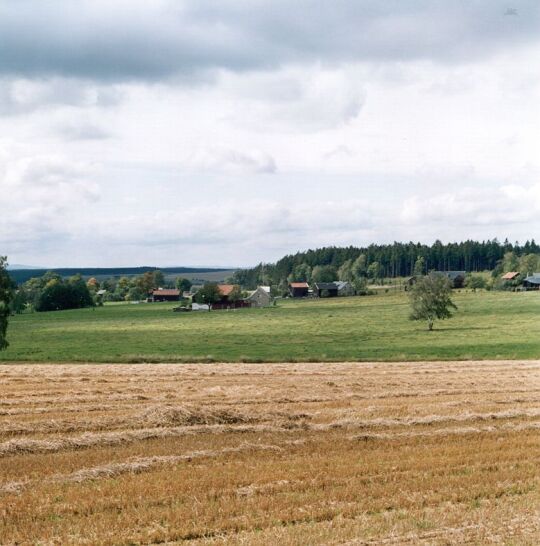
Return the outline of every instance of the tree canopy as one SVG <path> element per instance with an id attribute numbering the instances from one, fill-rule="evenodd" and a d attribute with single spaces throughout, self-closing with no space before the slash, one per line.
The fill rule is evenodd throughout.
<path id="1" fill-rule="evenodd" d="M 211 304 L 216 302 L 220 300 L 221 294 L 218 285 L 215 283 L 207 283 L 200 289 L 196 293 L 193 298 L 193 301 L 200 304 Z"/>
<path id="2" fill-rule="evenodd" d="M 452 316 L 452 309 L 458 309 L 451 299 L 451 284 L 449 280 L 446 276 L 436 273 L 432 273 L 426 276 L 418 278 L 409 293 L 411 307 L 410 320 L 418 320 L 427 321 L 428 328 L 431 332 L 436 319 L 446 319 Z"/>
<path id="3" fill-rule="evenodd" d="M 355 280 L 368 276 L 368 268 L 375 263 L 380 267 L 373 266 L 369 273 L 381 278 L 408 277 L 414 274 L 423 274 L 432 270 L 446 271 L 450 270 L 474 272 L 489 270 L 497 270 L 496 275 L 502 272 L 504 258 L 506 253 L 513 253 L 514 260 L 506 260 L 505 268 L 511 265 L 512 269 L 519 263 L 520 270 L 540 269 L 539 263 L 532 258 L 522 258 L 533 254 L 537 260 L 540 253 L 540 247 L 534 240 L 528 241 L 524 244 L 503 242 L 494 239 L 480 242 L 469 240 L 464 242 L 443 244 L 439 239 L 431 245 L 411 242 L 382 245 L 373 244 L 365 247 L 326 247 L 285 256 L 273 264 L 262 263 L 253 268 L 238 270 L 234 275 L 233 283 L 250 289 L 262 284 L 270 284 L 279 287 L 284 281 L 312 281 L 307 272 L 313 272 L 317 266 L 331 266 L 348 278 L 351 274 Z M 345 263 L 351 261 L 348 265 L 341 269 Z M 348 280 L 346 277 L 338 280 Z"/>

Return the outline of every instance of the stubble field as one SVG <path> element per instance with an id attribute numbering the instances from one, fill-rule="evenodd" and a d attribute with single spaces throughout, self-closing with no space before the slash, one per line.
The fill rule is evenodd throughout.
<path id="1" fill-rule="evenodd" d="M 404 363 L 109 365 L 0 365 L 0 544 L 281 544 L 538 544 L 540 540 L 540 361 L 410 362 Z"/>

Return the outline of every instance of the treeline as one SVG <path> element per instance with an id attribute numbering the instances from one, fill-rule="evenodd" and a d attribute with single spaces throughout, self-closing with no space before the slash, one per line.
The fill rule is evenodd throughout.
<path id="1" fill-rule="evenodd" d="M 65 278 L 55 271 L 49 271 L 38 277 L 33 277 L 18 286 L 6 275 L 10 283 L 12 295 L 10 299 L 10 312 L 15 313 L 21 313 L 26 310 L 37 311 L 47 311 L 60 310 L 99 306 L 108 301 L 139 301 L 147 298 L 151 290 L 158 288 L 178 288 L 181 292 L 190 290 L 192 284 L 190 280 L 179 276 L 173 281 L 167 282 L 162 270 L 149 270 L 139 276 L 133 277 L 124 276 L 119 278 L 113 277 L 99 281 L 94 277 L 85 280 L 80 273 Z"/>
<path id="2" fill-rule="evenodd" d="M 19 269 L 7 270 L 14 283 L 21 284 L 32 278 L 41 277 L 50 272 L 55 273 L 65 278 L 78 274 L 85 278 L 92 277 L 110 277 L 133 276 L 140 276 L 148 272 L 152 272 L 159 269 L 155 267 L 145 266 L 139 267 L 109 268 L 61 268 L 49 270 L 45 269 Z M 168 275 L 181 274 L 206 273 L 225 271 L 228 269 L 216 268 L 201 268 L 179 267 L 166 267 L 159 270 Z"/>
<path id="3" fill-rule="evenodd" d="M 29 308 L 39 312 L 81 308 L 95 306 L 95 301 L 86 283 L 81 275 L 74 275 L 66 279 L 53 272 L 48 272 L 42 276 L 30 279 L 25 283 L 17 288 L 13 287 L 13 295 L 11 303 L 11 312 L 20 313 Z"/>
<path id="4" fill-rule="evenodd" d="M 444 244 L 438 240 L 431 245 L 410 242 L 381 245 L 372 244 L 366 247 L 326 247 L 285 256 L 274 264 L 260 264 L 254 268 L 239 270 L 234 274 L 234 282 L 246 288 L 253 288 L 260 284 L 283 287 L 287 281 L 318 280 L 324 281 L 334 275 L 333 281 L 344 274 L 353 278 L 367 278 L 376 279 L 402 277 L 425 273 L 434 270 L 448 271 L 455 270 L 474 272 L 489 270 L 502 272 L 505 255 L 512 255 L 517 263 L 526 256 L 531 256 L 535 259 L 540 253 L 540 247 L 533 239 L 522 245 L 517 242 L 513 244 L 507 240 L 501 243 L 496 239 L 480 242 L 468 240 L 464 242 Z M 314 274 L 319 278 L 313 280 Z M 339 280 L 350 280 L 344 277 Z"/>

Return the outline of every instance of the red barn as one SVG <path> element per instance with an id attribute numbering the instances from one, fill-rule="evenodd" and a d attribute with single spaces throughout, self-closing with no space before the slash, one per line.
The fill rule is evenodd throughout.
<path id="1" fill-rule="evenodd" d="M 296 298 L 303 297 L 307 297 L 309 289 L 309 286 L 307 282 L 290 282 L 289 285 L 289 292 L 290 296 Z"/>
<path id="2" fill-rule="evenodd" d="M 180 291 L 176 289 L 156 289 L 151 292 L 150 300 L 154 302 L 176 301 L 180 301 Z"/>

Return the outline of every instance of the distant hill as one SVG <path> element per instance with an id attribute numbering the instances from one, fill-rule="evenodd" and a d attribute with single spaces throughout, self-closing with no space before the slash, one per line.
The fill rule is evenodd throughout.
<path id="1" fill-rule="evenodd" d="M 38 266 L 34 266 L 19 264 L 10 264 L 7 266 L 7 270 L 36 270 L 43 269 L 42 267 Z"/>
<path id="2" fill-rule="evenodd" d="M 148 266 L 115 268 L 56 268 L 50 269 L 17 267 L 13 266 L 9 268 L 9 273 L 11 277 L 17 284 L 21 284 L 34 277 L 39 277 L 43 275 L 48 271 L 52 271 L 64 277 L 68 277 L 76 274 L 80 274 L 85 278 L 94 277 L 99 280 L 112 277 L 131 276 L 138 276 L 148 271 L 153 271 L 157 269 L 163 272 L 167 279 L 174 277 L 183 276 L 191 280 L 200 282 L 211 281 L 219 282 L 232 275 L 235 270 L 230 268 L 207 268 L 185 267 L 167 267 L 161 268 Z"/>

